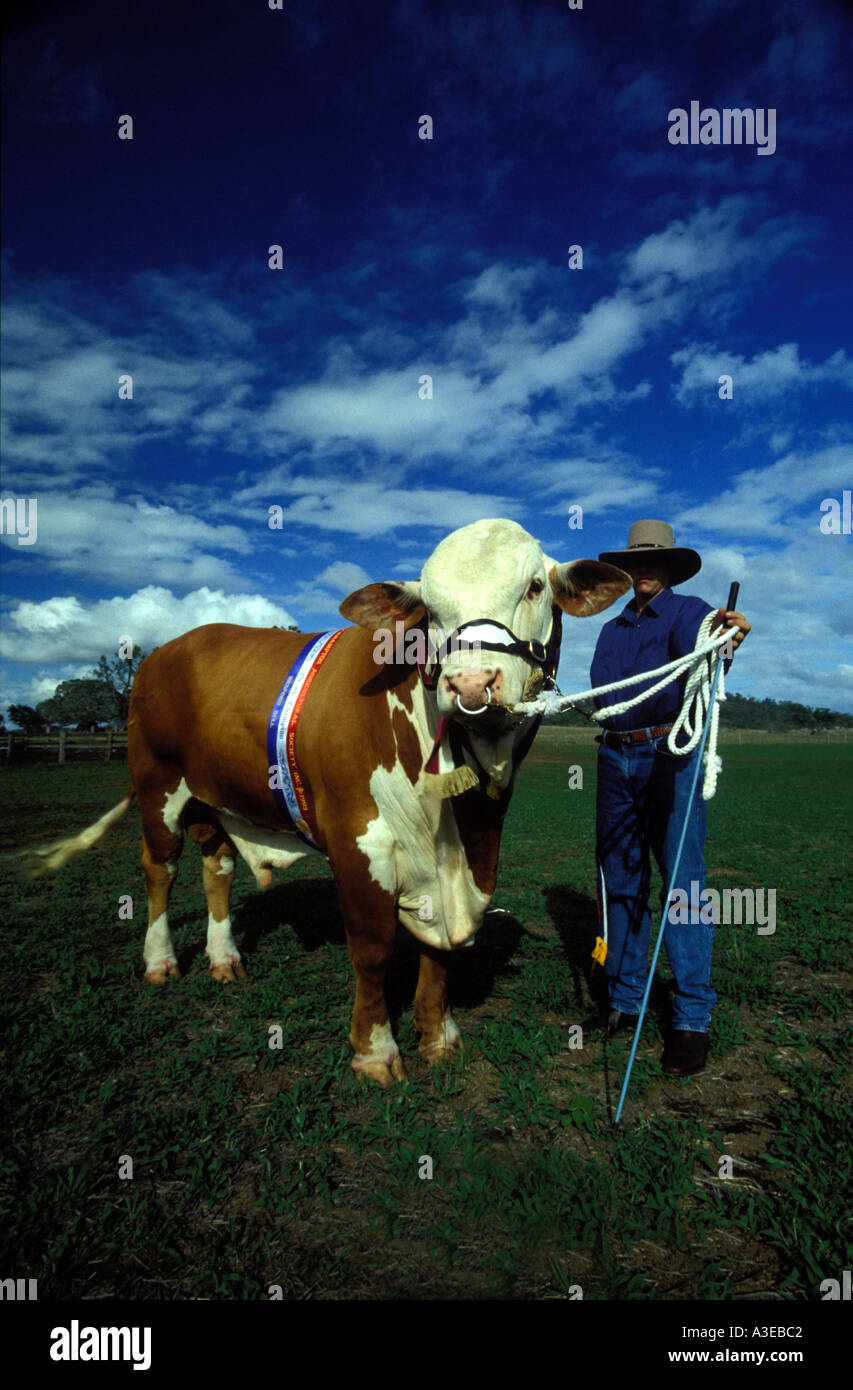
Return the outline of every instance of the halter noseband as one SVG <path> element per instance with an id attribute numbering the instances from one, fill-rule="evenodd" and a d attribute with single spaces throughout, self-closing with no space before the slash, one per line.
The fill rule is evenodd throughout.
<path id="1" fill-rule="evenodd" d="M 467 621 L 451 632 L 436 652 L 436 660 L 418 667 L 425 689 L 436 691 L 442 667 L 454 650 L 459 650 L 459 636 L 469 629 L 482 629 L 483 635 L 475 636 L 469 632 L 461 650 L 491 651 L 522 657 L 542 667 L 547 689 L 554 684 L 559 658 L 561 638 L 561 608 L 553 604 L 551 633 L 547 645 L 536 639 L 525 640 L 518 638 L 505 624 L 484 618 Z M 462 707 L 465 714 L 473 714 Z M 506 638 L 501 638 L 500 633 L 506 634 Z"/>

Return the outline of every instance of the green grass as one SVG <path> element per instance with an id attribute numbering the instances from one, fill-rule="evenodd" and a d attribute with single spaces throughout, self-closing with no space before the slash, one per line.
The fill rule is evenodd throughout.
<path id="1" fill-rule="evenodd" d="M 264 1298 L 275 1284 L 289 1297 L 568 1298 L 579 1284 L 586 1299 L 819 1298 L 819 1283 L 851 1266 L 844 1193 L 851 1183 L 849 909 L 843 891 L 853 748 L 729 747 L 706 844 L 710 886 L 776 887 L 777 932 L 765 938 L 744 925 L 717 929 L 711 1065 L 701 1078 L 665 1081 L 658 1065 L 671 985 L 665 959 L 659 968 L 621 1127 L 611 1127 L 631 1040 L 574 1042 L 601 985 L 589 957 L 595 930 L 593 841 L 595 760 L 589 748 L 554 751 L 546 741 L 523 767 L 506 826 L 496 906 L 474 948 L 459 956 L 451 993 L 467 1051 L 436 1074 L 418 1060 L 411 1016 L 416 950 L 402 938 L 387 989 L 410 1079 L 388 1093 L 357 1086 L 348 1061 L 353 979 L 330 874 L 319 859 L 304 860 L 262 896 L 242 863 L 237 870 L 235 930 L 243 931 L 249 978 L 242 987 L 217 988 L 205 974 L 200 855 L 187 845 L 169 911 L 184 980 L 159 991 L 143 986 L 141 952 L 146 917 L 135 808 L 100 846 L 52 878 L 22 885 L 4 865 L 2 1264 L 4 1275 L 36 1277 L 43 1297 Z M 87 824 L 124 795 L 128 769 L 117 763 L 3 769 L 2 842 L 13 849 L 22 833 L 47 839 Z M 568 763 L 583 767 L 583 790 L 568 790 Z M 118 920 L 118 899 L 131 893 L 133 921 Z M 723 1154 L 735 1160 L 732 1181 L 718 1177 Z M 283 1029 L 283 1049 L 268 1047 L 271 1024 Z M 118 1176 L 126 1155 L 133 1161 L 133 1178 Z M 433 1177 L 418 1176 L 428 1155 Z"/>

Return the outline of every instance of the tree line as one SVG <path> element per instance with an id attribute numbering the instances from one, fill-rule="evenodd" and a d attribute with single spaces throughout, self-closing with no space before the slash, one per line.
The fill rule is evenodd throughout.
<path id="1" fill-rule="evenodd" d="M 812 708 L 795 702 L 755 698 L 739 694 L 727 693 L 725 701 L 720 706 L 720 725 L 743 730 L 764 730 L 770 732 L 812 732 L 853 727 L 853 715 L 833 711 L 825 707 Z M 548 722 L 576 727 L 587 723 L 588 719 L 580 712 L 573 709 Z"/>
<path id="2" fill-rule="evenodd" d="M 92 730 L 108 726 L 126 727 L 131 689 L 136 671 L 147 654 L 135 645 L 132 658 L 108 658 L 102 654 L 90 677 L 60 682 L 53 696 L 32 707 L 21 704 L 8 706 L 11 723 L 30 734 L 55 726 Z M 812 708 L 795 702 L 753 698 L 738 694 L 728 694 L 721 708 L 721 720 L 727 727 L 782 732 L 803 731 L 812 732 L 853 727 L 853 715 L 833 711 L 825 707 Z M 589 721 L 579 710 L 569 710 L 548 722 L 566 726 L 581 726 Z M 0 728 L 6 725 L 0 713 Z"/>

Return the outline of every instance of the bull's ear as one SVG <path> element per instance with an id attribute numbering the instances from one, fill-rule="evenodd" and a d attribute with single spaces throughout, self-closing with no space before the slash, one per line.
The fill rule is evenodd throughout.
<path id="1" fill-rule="evenodd" d="M 554 598 L 564 612 L 576 617 L 584 617 L 593 615 L 604 610 L 629 590 L 634 583 L 628 573 L 612 565 L 592 560 L 583 559 L 561 564 L 553 564 L 548 573 Z"/>
<path id="2" fill-rule="evenodd" d="M 350 594 L 338 607 L 341 615 L 351 621 L 370 630 L 387 627 L 398 620 L 418 621 L 427 613 L 421 599 L 420 581 L 407 581 L 403 583 L 379 582 L 370 584 Z"/>

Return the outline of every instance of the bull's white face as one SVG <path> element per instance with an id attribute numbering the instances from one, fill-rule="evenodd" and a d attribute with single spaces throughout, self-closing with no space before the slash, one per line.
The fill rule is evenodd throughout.
<path id="1" fill-rule="evenodd" d="M 420 583 L 420 595 L 431 625 L 448 635 L 465 623 L 475 622 L 479 625 L 464 632 L 457 647 L 443 664 L 436 694 L 440 714 L 463 717 L 466 709 L 495 728 L 494 713 L 484 717 L 476 713 L 490 706 L 496 712 L 521 701 L 529 678 L 538 665 L 521 655 L 477 649 L 478 640 L 512 641 L 509 635 L 500 628 L 490 630 L 489 624 L 500 624 L 518 639 L 546 644 L 551 633 L 553 599 L 548 573 L 550 566 L 538 543 L 519 524 L 506 520 L 478 521 L 451 534 L 439 544 L 425 565 Z M 467 652 L 461 642 L 472 643 Z"/>
<path id="2" fill-rule="evenodd" d="M 554 604 L 576 617 L 600 612 L 631 587 L 631 577 L 614 567 L 585 559 L 559 565 L 544 554 L 538 542 L 517 523 L 503 519 L 479 521 L 453 532 L 439 544 L 425 565 L 419 582 L 373 584 L 349 596 L 340 607 L 342 615 L 375 631 L 392 627 L 395 620 L 424 621 L 445 640 L 465 623 L 477 623 L 460 636 L 472 644 L 470 651 L 460 645 L 443 660 L 435 694 L 439 713 L 468 724 L 478 759 L 499 787 L 506 786 L 511 775 L 511 747 L 518 730 L 517 722 L 507 720 L 508 708 L 523 701 L 530 676 L 542 670 L 541 662 L 512 651 L 475 650 L 477 641 L 548 643 L 552 629 Z"/>

